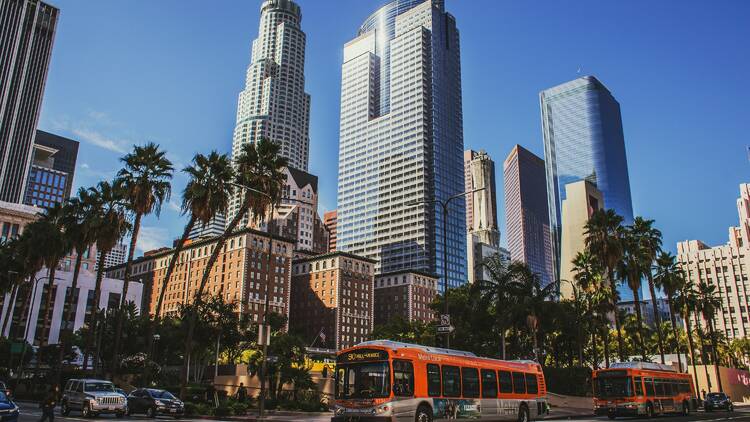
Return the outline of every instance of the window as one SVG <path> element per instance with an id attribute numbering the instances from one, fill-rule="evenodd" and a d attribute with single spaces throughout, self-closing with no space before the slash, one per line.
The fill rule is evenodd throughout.
<path id="1" fill-rule="evenodd" d="M 482 385 L 482 398 L 497 398 L 497 378 L 494 370 L 481 369 Z"/>
<path id="2" fill-rule="evenodd" d="M 537 394 L 538 392 L 538 383 L 537 379 L 536 374 L 530 374 L 526 373 L 525 376 L 526 383 L 527 389 L 527 393 L 532 394 Z"/>
<path id="3" fill-rule="evenodd" d="M 512 373 L 513 385 L 513 392 L 516 394 L 525 394 L 526 392 L 525 378 L 523 373 L 514 372 Z"/>
<path id="4" fill-rule="evenodd" d="M 513 389 L 512 379 L 511 377 L 511 373 L 506 371 L 498 371 L 499 383 L 499 387 L 500 393 L 512 393 Z"/>
<path id="5" fill-rule="evenodd" d="M 427 372 L 428 394 L 431 397 L 439 397 L 441 394 L 441 380 L 440 369 L 438 365 L 432 364 L 427 364 Z"/>
<path id="6" fill-rule="evenodd" d="M 477 368 L 462 368 L 462 387 L 463 397 L 468 398 L 479 398 L 479 376 Z"/>
<path id="7" fill-rule="evenodd" d="M 636 396 L 643 396 L 643 391 L 642 378 L 640 377 L 636 377 L 634 378 L 635 388 L 635 392 Z"/>
<path id="8" fill-rule="evenodd" d="M 665 384 L 660 380 L 655 380 L 655 395 L 658 396 L 664 396 L 665 394 Z"/>
<path id="9" fill-rule="evenodd" d="M 645 387 L 645 391 L 647 396 L 652 397 L 655 395 L 655 391 L 653 381 L 653 379 L 649 378 L 645 378 L 644 381 Z"/>
<path id="10" fill-rule="evenodd" d="M 394 360 L 393 364 L 394 380 L 393 391 L 395 396 L 411 397 L 414 393 L 414 375 L 412 363 L 408 361 Z"/>
<path id="11" fill-rule="evenodd" d="M 452 366 L 442 366 L 443 392 L 443 396 L 448 397 L 459 397 L 461 393 L 461 386 L 460 371 L 458 367 Z"/>

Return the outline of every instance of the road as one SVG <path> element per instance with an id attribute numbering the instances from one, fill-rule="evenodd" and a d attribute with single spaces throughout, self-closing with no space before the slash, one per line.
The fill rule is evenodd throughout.
<path id="1" fill-rule="evenodd" d="M 701 411 L 693 413 L 689 416 L 665 416 L 657 418 L 665 422 L 687 422 L 691 421 L 712 422 L 723 422 L 727 421 L 750 422 L 750 407 L 742 407 L 736 409 L 734 413 L 720 412 L 705 413 Z M 267 420 L 291 422 L 330 422 L 330 416 L 272 416 L 264 419 Z M 19 422 L 38 422 L 41 417 L 41 412 L 35 405 L 20 403 L 22 413 Z M 93 420 L 105 422 L 145 422 L 151 420 L 143 416 L 134 416 L 118 419 L 111 415 L 102 415 Z M 55 418 L 55 422 L 91 422 L 92 419 L 85 419 L 74 413 L 67 417 L 62 417 L 57 409 Z M 588 417 L 584 418 L 575 418 L 576 421 L 585 422 L 610 422 L 606 417 Z M 210 420 L 204 419 L 183 418 L 179 421 L 192 422 L 210 422 Z M 158 421 L 169 421 L 174 419 L 168 418 L 159 418 Z M 630 421 L 636 419 L 628 418 L 619 418 L 618 420 Z M 251 416 L 246 419 L 251 421 L 255 419 Z"/>

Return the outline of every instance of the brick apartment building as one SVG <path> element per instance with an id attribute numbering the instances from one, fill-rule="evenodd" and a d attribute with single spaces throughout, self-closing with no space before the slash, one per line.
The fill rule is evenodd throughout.
<path id="1" fill-rule="evenodd" d="M 375 298 L 374 307 L 374 325 L 386 324 L 392 317 L 399 315 L 410 321 L 432 322 L 437 317 L 430 307 L 437 294 L 437 283 L 440 277 L 425 272 L 410 270 L 376 274 L 374 289 Z"/>

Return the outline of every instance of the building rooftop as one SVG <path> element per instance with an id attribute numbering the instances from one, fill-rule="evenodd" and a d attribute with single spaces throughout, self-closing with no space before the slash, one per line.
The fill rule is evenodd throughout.
<path id="1" fill-rule="evenodd" d="M 331 252 L 312 256 L 304 258 L 299 258 L 295 260 L 296 263 L 307 262 L 322 259 L 333 258 L 331 257 L 341 256 L 359 260 L 368 262 L 374 264 L 378 262 L 372 259 L 357 255 L 346 252 L 338 251 L 334 251 L 336 252 Z"/>

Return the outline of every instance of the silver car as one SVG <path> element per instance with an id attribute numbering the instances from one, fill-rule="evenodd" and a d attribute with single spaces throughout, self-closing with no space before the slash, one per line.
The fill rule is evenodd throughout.
<path id="1" fill-rule="evenodd" d="M 116 391 L 114 384 L 106 380 L 86 379 L 71 379 L 66 384 L 61 403 L 61 410 L 63 415 L 66 416 L 73 410 L 80 411 L 83 417 L 95 416 L 101 414 L 114 414 L 119 418 L 124 416 L 127 412 L 127 401 L 125 397 Z"/>

